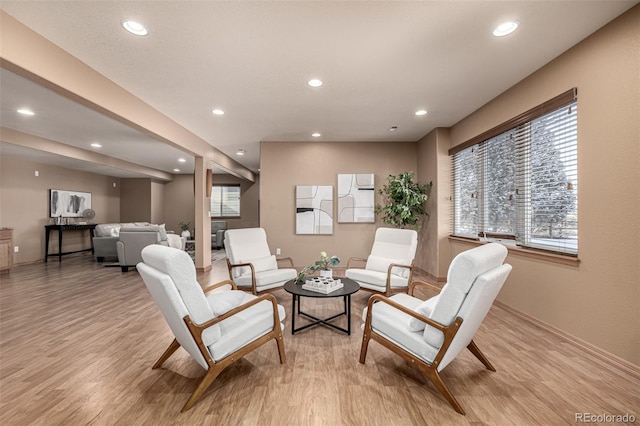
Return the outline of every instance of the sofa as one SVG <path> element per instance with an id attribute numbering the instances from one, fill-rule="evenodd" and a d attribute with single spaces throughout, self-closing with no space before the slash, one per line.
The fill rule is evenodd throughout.
<path id="1" fill-rule="evenodd" d="M 211 220 L 211 249 L 219 249 L 224 248 L 224 236 L 227 229 L 227 221 L 219 220 Z"/>
<path id="2" fill-rule="evenodd" d="M 167 240 L 167 232 L 164 224 L 158 225 L 151 224 L 148 222 L 129 222 L 125 223 L 106 223 L 96 225 L 94 231 L 93 244 L 95 256 L 98 262 L 102 262 L 106 259 L 113 260 L 118 258 L 117 243 L 120 239 L 120 232 L 122 228 L 127 229 L 139 227 L 155 227 L 155 230 L 158 234 L 159 242 L 165 241 L 164 245 L 168 245 Z"/>

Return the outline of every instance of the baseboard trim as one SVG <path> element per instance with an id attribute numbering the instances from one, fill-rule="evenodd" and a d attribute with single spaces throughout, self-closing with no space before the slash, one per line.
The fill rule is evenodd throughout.
<path id="1" fill-rule="evenodd" d="M 446 283 L 446 277 L 437 277 L 434 275 L 427 272 L 420 268 L 416 267 L 415 269 L 414 267 L 414 275 L 417 271 L 420 275 L 422 275 L 426 276 L 429 281 L 437 283 Z"/>
<path id="2" fill-rule="evenodd" d="M 565 340 L 577 348 L 588 353 L 609 365 L 637 379 L 640 379 L 640 367 L 616 355 L 606 351 L 594 345 L 542 321 L 530 315 L 520 311 L 499 301 L 495 301 L 495 304 L 506 311 L 526 321 L 535 326 L 553 334 Z"/>

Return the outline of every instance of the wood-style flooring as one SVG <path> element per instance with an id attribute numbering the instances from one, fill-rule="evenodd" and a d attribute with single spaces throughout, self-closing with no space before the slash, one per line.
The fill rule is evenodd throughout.
<path id="1" fill-rule="evenodd" d="M 449 425 L 575 425 L 577 412 L 595 415 L 634 415 L 636 424 L 640 423 L 640 380 L 613 367 L 562 339 L 494 305 L 474 340 L 498 370 L 491 373 L 467 351 L 445 369 L 442 377 L 468 414 L 460 416 L 416 369 L 375 342 L 370 343 L 366 365 L 357 363 L 362 336 L 360 316 L 370 293 L 360 291 L 352 296 L 352 336 L 343 335 L 325 327 L 316 327 L 291 336 L 291 296 L 282 289 L 274 293 L 287 312 L 284 334 L 287 363 L 279 364 L 275 341 L 268 343 L 226 369 L 190 412 L 179 412 L 204 372 L 181 348 L 158 371 L 150 368 L 173 338 L 135 268 L 127 273 L 95 263 L 89 253 L 80 253 L 56 262 L 19 266 L 0 278 L 0 425 Z M 303 299 L 303 309 L 323 315 L 339 310 L 341 300 Z M 216 261 L 211 272 L 198 275 L 202 286 L 228 277 L 224 261 Z"/>

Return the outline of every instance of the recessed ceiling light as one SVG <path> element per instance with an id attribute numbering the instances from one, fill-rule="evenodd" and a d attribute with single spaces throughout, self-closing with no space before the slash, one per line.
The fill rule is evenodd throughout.
<path id="1" fill-rule="evenodd" d="M 423 116 L 427 114 L 427 111 L 425 110 L 417 110 L 414 114 L 417 116 Z"/>
<path id="2" fill-rule="evenodd" d="M 312 87 L 319 87 L 323 85 L 323 83 L 321 80 L 317 79 L 310 79 L 307 84 Z"/>
<path id="3" fill-rule="evenodd" d="M 508 21 L 501 24 L 493 30 L 493 35 L 497 37 L 502 37 L 508 35 L 512 33 L 517 29 L 519 25 L 519 21 Z"/>
<path id="4" fill-rule="evenodd" d="M 312 132 L 312 137 L 315 137 L 316 138 L 321 136 L 321 133 L 317 132 L 313 133 Z"/>
<path id="5" fill-rule="evenodd" d="M 148 32 L 146 28 L 140 23 L 132 20 L 125 20 L 121 22 L 121 23 L 124 29 L 131 33 L 135 35 L 144 36 L 148 34 Z"/>
<path id="6" fill-rule="evenodd" d="M 175 168 L 174 167 L 173 172 L 180 172 L 180 169 Z"/>
<path id="7" fill-rule="evenodd" d="M 242 156 L 247 152 L 243 149 L 238 149 L 236 153 L 236 155 L 241 156 Z"/>
<path id="8" fill-rule="evenodd" d="M 99 143 L 91 143 L 91 145 L 89 146 L 96 148 L 100 148 L 103 146 Z"/>
<path id="9" fill-rule="evenodd" d="M 35 113 L 29 109 L 23 108 L 19 109 L 18 108 L 17 112 L 23 115 L 30 116 L 36 115 L 35 114 Z"/>
<path id="10" fill-rule="evenodd" d="M 224 115 L 224 111 L 220 109 L 213 109 L 212 112 L 213 114 L 218 115 Z"/>
<path id="11" fill-rule="evenodd" d="M 186 161 L 187 160 L 183 158 L 179 158 L 178 161 L 182 163 L 185 163 Z"/>

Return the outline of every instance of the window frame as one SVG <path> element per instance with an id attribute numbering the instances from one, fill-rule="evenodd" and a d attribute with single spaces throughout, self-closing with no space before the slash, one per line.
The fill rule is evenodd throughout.
<path id="1" fill-rule="evenodd" d="M 242 190 L 240 184 L 212 184 L 211 189 L 210 210 L 212 218 L 226 219 L 241 218 Z M 214 198 L 215 188 L 230 188 L 228 187 L 238 188 L 238 215 L 214 215 Z M 224 209 L 224 205 L 223 198 L 221 192 L 219 211 L 223 213 Z"/>
<path id="2" fill-rule="evenodd" d="M 482 238 L 488 241 L 496 239 L 508 246 L 515 246 L 518 239 L 518 249 L 526 251 L 544 252 L 559 256 L 564 256 L 577 258 L 578 254 L 577 242 L 576 242 L 575 253 L 568 243 L 563 249 L 555 250 L 549 247 L 537 248 L 532 239 L 523 244 L 522 237 L 518 238 L 517 234 L 524 229 L 530 232 L 525 221 L 530 220 L 531 212 L 525 212 L 516 204 L 516 222 L 513 235 L 485 231 L 482 227 L 485 222 L 483 209 L 488 200 L 478 202 L 477 236 L 468 233 L 460 234 L 455 234 L 456 221 L 464 214 L 460 211 L 460 205 L 456 203 L 455 196 L 460 190 L 460 184 L 456 180 L 457 166 L 462 166 L 461 162 L 457 163 L 455 155 L 472 147 L 479 150 L 477 163 L 480 170 L 476 170 L 477 188 L 481 192 L 486 189 L 486 182 L 482 167 L 486 166 L 487 161 L 482 156 L 485 143 L 490 144 L 492 139 L 495 139 L 508 132 L 517 132 L 522 129 L 530 129 L 531 124 L 537 119 L 545 116 L 561 108 L 577 103 L 577 88 L 572 88 L 554 98 L 492 128 L 449 150 L 449 154 L 452 158 L 452 229 L 451 238 L 471 240 L 478 240 Z M 514 183 L 517 187 L 521 185 L 520 179 L 522 172 L 516 171 L 516 177 Z M 525 224 L 519 226 L 516 224 L 522 220 Z M 577 236 L 577 218 L 576 221 L 576 241 L 578 241 Z M 520 162 L 521 158 L 515 158 L 516 163 Z M 578 148 L 576 139 L 575 154 Z M 488 151 L 492 145 L 486 145 Z M 575 175 L 577 184 L 577 169 Z M 515 188 L 514 194 L 518 193 Z"/>

